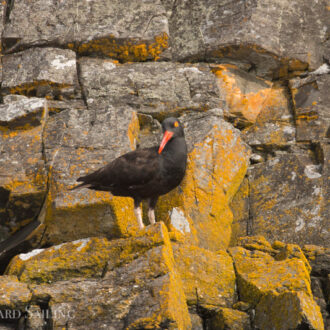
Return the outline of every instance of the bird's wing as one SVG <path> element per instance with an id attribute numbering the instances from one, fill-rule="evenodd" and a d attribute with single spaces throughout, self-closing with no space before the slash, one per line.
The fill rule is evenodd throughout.
<path id="1" fill-rule="evenodd" d="M 157 148 L 148 148 L 146 149 L 139 149 L 128 153 L 116 159 L 104 167 L 86 176 L 79 178 L 78 181 L 88 184 L 107 187 L 118 186 L 129 188 L 130 187 L 142 185 L 147 183 L 156 177 L 159 172 L 159 159 L 157 151 Z"/>

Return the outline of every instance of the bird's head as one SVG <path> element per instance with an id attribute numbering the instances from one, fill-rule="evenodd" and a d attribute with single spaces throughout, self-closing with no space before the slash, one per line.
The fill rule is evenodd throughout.
<path id="1" fill-rule="evenodd" d="M 170 140 L 176 137 L 184 137 L 184 132 L 183 127 L 179 120 L 173 117 L 168 117 L 170 118 L 167 118 L 162 122 L 163 136 L 162 140 L 159 147 L 158 153 L 160 154 Z"/>

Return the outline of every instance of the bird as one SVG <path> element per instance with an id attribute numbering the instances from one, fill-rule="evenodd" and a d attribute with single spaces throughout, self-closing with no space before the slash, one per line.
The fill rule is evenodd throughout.
<path id="1" fill-rule="evenodd" d="M 109 191 L 113 196 L 131 197 L 134 201 L 134 212 L 140 229 L 144 228 L 141 205 L 142 200 L 148 199 L 148 217 L 150 224 L 155 224 L 155 209 L 159 196 L 166 194 L 178 186 L 184 178 L 187 162 L 187 147 L 185 139 L 183 126 L 177 118 L 170 117 L 163 120 L 162 125 L 163 136 L 160 145 L 149 148 L 141 148 L 127 153 L 115 159 L 105 166 L 90 174 L 78 178 L 76 182 L 82 182 L 71 189 L 84 188 L 100 191 Z"/>

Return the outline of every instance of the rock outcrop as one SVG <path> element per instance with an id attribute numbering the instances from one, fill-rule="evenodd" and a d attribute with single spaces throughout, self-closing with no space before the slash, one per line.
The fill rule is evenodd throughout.
<path id="1" fill-rule="evenodd" d="M 209 329 L 326 329 L 330 327 L 330 233 L 330 144 L 329 84 L 330 80 L 329 5 L 325 0 L 311 2 L 265 1 L 163 0 L 149 1 L 5 0 L 0 3 L 1 56 L 0 137 L 0 273 L 0 328 L 41 329 Z M 86 189 L 70 191 L 78 177 L 93 171 L 128 151 L 157 145 L 161 131 L 161 121 L 168 116 L 177 116 L 183 124 L 189 153 L 186 176 L 178 187 L 159 199 L 156 210 L 157 223 L 141 231 L 134 216 L 132 200 Z"/>

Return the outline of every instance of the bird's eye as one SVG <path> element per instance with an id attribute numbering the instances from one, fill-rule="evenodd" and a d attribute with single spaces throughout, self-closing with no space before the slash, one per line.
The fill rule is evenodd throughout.
<path id="1" fill-rule="evenodd" d="M 179 125 L 178 121 L 174 122 L 174 127 L 178 127 Z"/>

